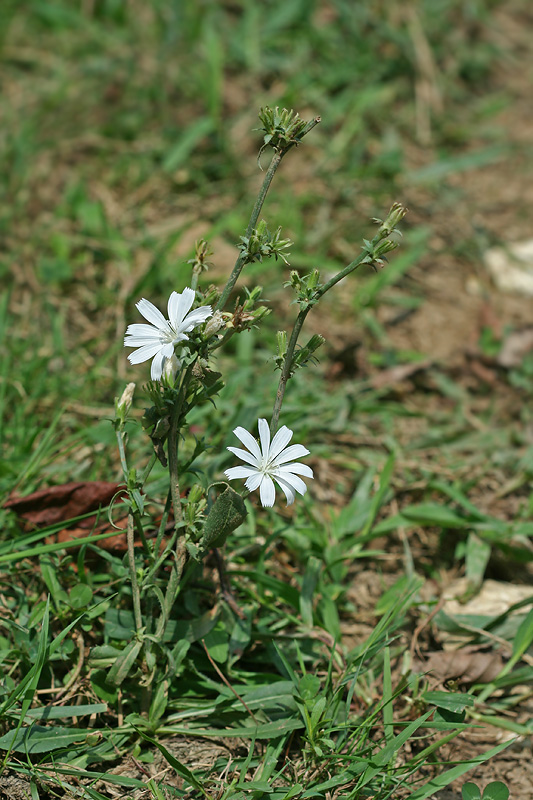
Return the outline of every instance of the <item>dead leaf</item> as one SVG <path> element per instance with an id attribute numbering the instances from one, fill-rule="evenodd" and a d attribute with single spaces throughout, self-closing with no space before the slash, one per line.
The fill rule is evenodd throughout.
<path id="1" fill-rule="evenodd" d="M 13 497 L 4 502 L 4 508 L 9 509 L 31 526 L 44 527 L 71 519 L 108 506 L 113 498 L 120 490 L 120 484 L 97 481 L 92 482 L 74 482 L 50 487 L 33 493 L 24 497 Z M 94 526 L 96 517 L 94 515 L 84 520 L 79 521 L 77 525 L 85 530 L 90 529 Z"/>
<path id="2" fill-rule="evenodd" d="M 416 671 L 421 671 L 425 673 L 429 673 L 443 683 L 453 680 L 462 684 L 487 683 L 493 680 L 500 672 L 503 667 L 503 660 L 500 654 L 492 652 L 483 652 L 469 648 L 464 648 L 453 651 L 443 651 L 429 652 L 425 661 L 416 661 Z"/>
<path id="3" fill-rule="evenodd" d="M 511 293 L 516 292 L 528 296 L 533 296 L 533 239 L 509 244 L 503 247 L 495 247 L 486 251 L 484 255 L 485 264 L 492 277 L 495 284 L 501 291 Z"/>
<path id="4" fill-rule="evenodd" d="M 496 359 L 498 364 L 505 368 L 510 368 L 520 366 L 525 356 L 529 353 L 533 351 L 533 328 L 527 328 L 522 330 L 511 333 L 505 338 L 502 348 Z"/>
<path id="5" fill-rule="evenodd" d="M 467 578 L 460 578 L 448 585 L 442 594 L 446 601 L 443 610 L 446 615 L 453 617 L 464 615 L 476 615 L 490 617 L 495 617 L 505 613 L 515 604 L 530 598 L 533 603 L 533 589 L 529 586 L 497 581 L 490 579 L 485 580 L 477 594 L 465 603 L 461 603 L 457 598 L 463 597 L 470 588 Z M 516 611 L 513 613 L 523 613 L 523 611 Z"/>
<path id="6" fill-rule="evenodd" d="M 401 382 L 415 374 L 431 367 L 433 363 L 433 359 L 427 359 L 422 361 L 405 364 L 401 364 L 380 372 L 370 379 L 370 385 L 375 389 L 381 389 Z"/>

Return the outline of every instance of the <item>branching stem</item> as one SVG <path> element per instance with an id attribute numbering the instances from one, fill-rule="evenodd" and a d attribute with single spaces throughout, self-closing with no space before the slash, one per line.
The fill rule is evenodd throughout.
<path id="1" fill-rule="evenodd" d="M 364 262 L 369 264 L 367 251 L 363 251 L 361 255 L 353 261 L 321 287 L 317 289 L 313 301 L 300 310 L 295 323 L 287 348 L 276 395 L 270 427 L 271 436 L 275 435 L 278 425 L 280 412 L 283 401 L 287 383 L 293 372 L 293 364 L 294 354 L 298 339 L 306 317 L 311 309 L 325 293 L 346 276 L 352 272 Z"/>
<path id="2" fill-rule="evenodd" d="M 245 238 L 249 238 L 256 227 L 259 216 L 267 194 L 277 169 L 282 159 L 291 148 L 298 143 L 297 141 L 288 143 L 283 149 L 276 149 L 273 156 L 254 205 L 245 234 Z M 214 310 L 222 310 L 227 302 L 233 288 L 247 260 L 247 254 L 245 252 L 240 254 L 237 259 L 231 274 L 224 288 L 217 304 Z M 300 136 L 299 141 L 321 121 L 319 116 L 307 123 Z"/>

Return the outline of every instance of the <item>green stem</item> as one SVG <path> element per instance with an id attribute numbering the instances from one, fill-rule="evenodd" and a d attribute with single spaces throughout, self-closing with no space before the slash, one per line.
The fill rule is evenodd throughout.
<path id="1" fill-rule="evenodd" d="M 120 428 L 116 430 L 116 435 L 121 465 L 125 482 L 127 483 L 128 475 L 128 469 L 125 451 L 124 438 L 124 431 Z"/>
<path id="2" fill-rule="evenodd" d="M 280 150 L 275 150 L 271 161 L 253 208 L 246 231 L 245 236 L 248 239 L 257 225 L 257 221 L 269 189 L 276 171 L 282 159 L 290 149 L 301 141 L 301 139 L 321 121 L 320 117 L 316 117 L 306 125 L 299 137 L 299 141 L 292 142 Z M 224 288 L 217 304 L 214 310 L 222 310 L 224 307 L 241 272 L 247 261 L 247 253 L 241 253 L 237 259 L 231 274 Z"/>
<path id="3" fill-rule="evenodd" d="M 178 468 L 178 448 L 179 426 L 179 413 L 180 409 L 177 405 L 173 408 L 168 436 L 168 457 L 170 484 L 170 490 L 174 514 L 175 528 L 182 520 L 182 515 Z"/>
<path id="4" fill-rule="evenodd" d="M 368 257 L 368 252 L 363 250 L 363 253 L 316 291 L 315 295 L 312 302 L 300 311 L 296 320 L 287 348 L 276 395 L 270 427 L 272 437 L 277 429 L 280 412 L 283 401 L 287 383 L 291 375 L 294 353 L 298 339 L 300 333 L 307 315 L 311 309 L 325 293 L 341 280 L 361 265 Z"/>
<path id="5" fill-rule="evenodd" d="M 152 554 L 145 536 L 140 513 L 131 494 L 128 492 L 130 500 L 130 513 L 132 514 L 136 529 L 142 544 L 145 555 L 151 557 Z M 126 456 L 125 447 L 125 433 L 121 426 L 116 432 L 119 454 L 125 483 L 128 488 L 129 483 L 129 473 Z"/>
<path id="6" fill-rule="evenodd" d="M 187 557 L 187 552 L 183 530 L 183 516 L 179 483 L 178 460 L 178 441 L 182 409 L 186 400 L 186 396 L 192 373 L 192 364 L 183 373 L 178 397 L 172 411 L 168 440 L 168 456 L 170 483 L 170 490 L 175 522 L 173 539 L 177 540 L 171 570 L 166 589 L 164 601 L 164 611 L 168 620 L 179 589 L 180 583 Z M 167 547 L 165 552 L 169 552 Z"/>
<path id="7" fill-rule="evenodd" d="M 143 487 L 149 475 L 155 464 L 158 460 L 156 455 L 157 454 L 153 453 L 143 473 L 139 484 Z"/>
<path id="8" fill-rule="evenodd" d="M 137 576 L 135 563 L 134 540 L 134 522 L 133 515 L 130 511 L 128 515 L 127 530 L 127 543 L 128 557 L 132 590 L 133 607 L 136 632 L 140 635 L 143 626 L 142 621 L 140 594 L 137 580 Z"/>
<path id="9" fill-rule="evenodd" d="M 294 351 L 296 346 L 299 335 L 311 306 L 301 310 L 295 322 L 287 348 L 276 395 L 270 427 L 271 436 L 273 436 L 277 429 L 280 412 L 288 380 L 291 375 Z"/>
<path id="10" fill-rule="evenodd" d="M 254 205 L 246 231 L 245 237 L 249 238 L 256 226 L 258 218 L 274 176 L 283 156 L 286 151 L 275 151 Z M 241 252 L 236 261 L 233 269 L 224 288 L 217 304 L 215 310 L 222 310 L 224 307 L 241 272 L 247 261 L 247 252 Z"/>
<path id="11" fill-rule="evenodd" d="M 316 298 L 315 302 L 319 300 L 325 293 L 341 280 L 360 266 L 364 262 L 372 266 L 374 261 L 371 262 L 365 261 L 369 254 L 365 249 L 360 256 L 348 265 L 340 272 L 332 278 L 325 284 L 317 290 L 315 297 Z M 372 244 L 375 243 L 373 239 Z"/>
<path id="12" fill-rule="evenodd" d="M 154 559 L 158 559 L 161 546 L 167 523 L 172 500 L 170 490 L 167 494 L 167 498 L 160 523 L 158 533 L 155 541 L 154 548 Z"/>

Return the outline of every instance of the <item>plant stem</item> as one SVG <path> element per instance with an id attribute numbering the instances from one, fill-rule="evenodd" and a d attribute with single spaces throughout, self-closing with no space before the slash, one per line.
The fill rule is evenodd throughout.
<path id="1" fill-rule="evenodd" d="M 154 560 L 157 562 L 167 523 L 172 500 L 170 490 L 169 490 L 159 527 L 158 533 L 154 545 Z"/>
<path id="2" fill-rule="evenodd" d="M 290 149 L 299 142 L 291 142 L 281 150 L 276 149 L 273 156 L 254 205 L 245 234 L 245 238 L 249 238 L 257 225 L 257 221 L 269 189 L 276 171 L 282 159 Z M 216 306 L 214 310 L 221 310 L 223 309 L 240 274 L 247 260 L 247 255 L 245 252 L 240 254 L 236 261 L 235 265 Z M 300 136 L 300 140 L 321 121 L 319 116 L 307 123 Z"/>
<path id="3" fill-rule="evenodd" d="M 125 434 L 122 425 L 116 432 L 119 454 L 125 483 L 127 488 L 130 501 L 130 512 L 133 516 L 134 521 L 137 532 L 142 543 L 143 549 L 146 555 L 150 557 L 152 553 L 148 545 L 144 531 L 141 517 L 134 498 L 129 490 L 129 473 L 126 456 L 125 447 Z"/>
<path id="4" fill-rule="evenodd" d="M 279 381 L 270 427 L 271 436 L 273 436 L 277 429 L 280 412 L 288 380 L 291 375 L 293 357 L 298 338 L 306 317 L 311 307 L 311 305 L 300 311 L 295 322 L 287 348 Z"/>
<path id="5" fill-rule="evenodd" d="M 132 512 L 128 513 L 127 532 L 127 543 L 128 557 L 132 590 L 133 607 L 136 631 L 140 635 L 143 626 L 142 619 L 140 599 L 140 595 L 137 578 L 135 562 L 134 541 L 134 520 Z"/>
<path id="6" fill-rule="evenodd" d="M 168 621 L 168 619 L 178 592 L 182 574 L 187 558 L 187 552 L 183 530 L 183 516 L 179 483 L 178 460 L 178 442 L 182 408 L 186 400 L 187 391 L 192 373 L 192 365 L 189 365 L 184 372 L 182 379 L 178 397 L 173 407 L 172 411 L 168 436 L 168 459 L 170 483 L 170 493 L 174 515 L 174 539 L 177 540 L 171 570 L 166 589 L 164 603 L 164 612 Z"/>
<path id="7" fill-rule="evenodd" d="M 279 420 L 279 416 L 288 380 L 291 376 L 293 364 L 294 353 L 298 339 L 306 317 L 310 310 L 323 295 L 337 283 L 361 265 L 368 257 L 368 252 L 363 250 L 363 253 L 316 291 L 313 301 L 304 307 L 299 313 L 295 322 L 287 348 L 276 395 L 270 427 L 271 437 L 276 432 Z"/>
<path id="8" fill-rule="evenodd" d="M 168 436 L 168 457 L 170 484 L 170 490 L 174 514 L 175 526 L 177 526 L 182 520 L 181 498 L 179 485 L 178 462 L 179 413 L 181 408 L 175 406 L 172 411 Z"/>
<path id="9" fill-rule="evenodd" d="M 367 259 L 369 255 L 367 251 L 363 251 L 362 254 L 348 265 L 340 272 L 328 281 L 328 282 L 318 289 L 315 296 L 317 301 L 319 299 L 337 283 L 361 265 L 364 261 L 370 266 L 373 266 L 374 262 L 365 261 Z"/>
<path id="10" fill-rule="evenodd" d="M 256 226 L 259 215 L 275 173 L 280 163 L 285 151 L 275 151 L 254 205 L 246 231 L 245 237 L 249 237 Z M 233 269 L 224 288 L 217 304 L 215 310 L 221 310 L 223 309 L 240 274 L 247 260 L 247 252 L 241 252 L 236 261 Z"/>

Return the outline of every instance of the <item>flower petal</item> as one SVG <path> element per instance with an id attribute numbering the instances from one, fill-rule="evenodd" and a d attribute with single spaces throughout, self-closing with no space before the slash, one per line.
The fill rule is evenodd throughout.
<path id="1" fill-rule="evenodd" d="M 284 479 L 276 475 L 275 479 L 283 491 L 287 500 L 287 505 L 291 505 L 294 501 L 295 497 L 295 494 L 291 485 Z"/>
<path id="2" fill-rule="evenodd" d="M 276 433 L 272 441 L 268 455 L 269 459 L 270 460 L 274 459 L 289 443 L 293 435 L 293 431 L 283 425 Z"/>
<path id="3" fill-rule="evenodd" d="M 154 342 L 161 342 L 160 331 L 151 325 L 141 323 L 129 325 L 126 330 L 124 342 L 125 346 L 130 346 L 135 347 L 140 346 Z"/>
<path id="4" fill-rule="evenodd" d="M 314 478 L 313 470 L 307 465 L 298 463 L 290 463 L 292 464 L 282 465 L 278 467 L 278 474 L 285 476 L 288 473 L 293 473 L 304 476 L 310 478 Z"/>
<path id="5" fill-rule="evenodd" d="M 261 472 L 255 471 L 254 474 L 250 475 L 246 481 L 245 486 L 250 490 L 248 491 L 253 491 L 257 489 L 261 484 L 264 477 Z"/>
<path id="6" fill-rule="evenodd" d="M 228 447 L 227 449 L 239 458 L 248 463 L 252 465 L 257 469 L 259 465 L 258 459 L 252 454 L 247 451 L 240 448 L 232 447 Z"/>
<path id="7" fill-rule="evenodd" d="M 274 503 L 275 499 L 275 489 L 274 484 L 272 480 L 269 475 L 264 475 L 262 480 L 260 484 L 260 499 L 263 507 L 272 507 Z"/>
<path id="8" fill-rule="evenodd" d="M 262 457 L 261 452 L 257 443 L 253 436 L 245 429 L 239 425 L 233 432 L 242 443 L 256 458 L 260 461 Z"/>
<path id="9" fill-rule="evenodd" d="M 268 423 L 265 419 L 258 419 L 258 427 L 261 445 L 263 460 L 266 462 L 269 456 L 270 440 L 270 431 Z"/>
<path id="10" fill-rule="evenodd" d="M 154 357 L 151 366 L 151 379 L 155 381 L 159 381 L 162 375 L 164 364 L 167 358 L 161 349 Z"/>
<path id="11" fill-rule="evenodd" d="M 194 290 L 188 287 L 179 294 L 173 291 L 169 298 L 168 307 L 169 322 L 174 329 L 178 331 L 185 316 L 190 309 L 195 299 L 196 294 Z"/>
<path id="12" fill-rule="evenodd" d="M 273 465 L 277 466 L 286 462 L 297 459 L 309 454 L 309 450 L 302 445 L 296 444 L 288 447 L 277 456 L 273 462 Z"/>
<path id="13" fill-rule="evenodd" d="M 161 330 L 168 331 L 168 323 L 159 309 L 149 301 L 143 298 L 136 304 L 137 309 L 144 317 L 157 328 Z"/>
<path id="14" fill-rule="evenodd" d="M 278 481 L 282 486 L 282 482 L 288 484 L 293 489 L 303 495 L 307 491 L 307 487 L 305 483 L 301 478 L 296 475 L 292 473 L 286 472 L 282 474 L 277 474 L 273 475 L 274 479 Z"/>
<path id="15" fill-rule="evenodd" d="M 228 469 L 223 472 L 229 480 L 237 479 L 241 479 L 248 478 L 257 473 L 257 471 L 250 467 L 241 466 L 237 466 Z"/>
<path id="16" fill-rule="evenodd" d="M 148 360 L 156 355 L 161 350 L 161 343 L 156 344 L 147 344 L 132 352 L 127 356 L 131 364 L 138 364 Z"/>
<path id="17" fill-rule="evenodd" d="M 204 322 L 208 317 L 212 316 L 212 311 L 211 306 L 203 306 L 195 309 L 188 314 L 181 323 L 179 327 L 181 331 L 190 332 L 196 327 Z"/>

